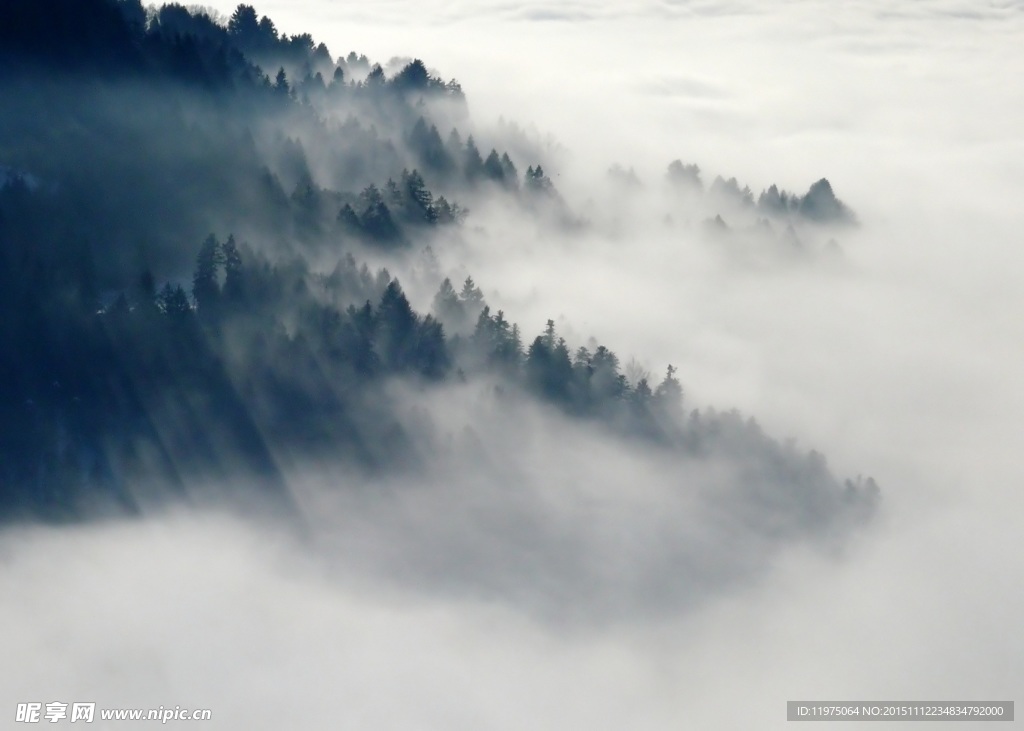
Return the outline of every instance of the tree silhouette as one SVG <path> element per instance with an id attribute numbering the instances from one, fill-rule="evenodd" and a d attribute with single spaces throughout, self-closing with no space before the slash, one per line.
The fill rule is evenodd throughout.
<path id="1" fill-rule="evenodd" d="M 503 183 L 505 176 L 505 169 L 496 151 L 492 149 L 483 164 L 483 172 L 486 177 L 497 182 Z"/>
<path id="2" fill-rule="evenodd" d="M 188 298 L 183 288 L 179 285 L 173 285 L 166 283 L 158 296 L 158 301 L 161 311 L 173 322 L 182 322 L 192 316 L 192 310 Z"/>
<path id="3" fill-rule="evenodd" d="M 210 234 L 204 241 L 196 258 L 196 265 L 193 277 L 192 293 L 198 309 L 204 316 L 214 314 L 220 298 L 220 286 L 218 278 L 219 267 L 224 263 L 225 258 L 220 244 L 214 235 Z"/>
<path id="4" fill-rule="evenodd" d="M 528 191 L 541 194 L 549 194 L 553 192 L 553 183 L 547 176 L 543 170 L 542 166 L 538 164 L 536 167 L 530 166 L 527 170 L 524 181 L 524 186 Z"/>
<path id="5" fill-rule="evenodd" d="M 287 75 L 283 67 L 280 67 L 275 77 L 274 88 L 277 93 L 281 96 L 288 96 L 290 91 Z"/>
<path id="6" fill-rule="evenodd" d="M 439 321 L 446 324 L 454 331 L 458 331 L 464 328 L 466 324 L 466 314 L 464 304 L 453 287 L 450 279 L 446 277 L 442 282 L 438 291 L 434 296 L 432 308 L 434 314 Z"/>
<path id="7" fill-rule="evenodd" d="M 511 188 L 517 188 L 519 183 L 518 178 L 518 173 L 516 167 L 507 152 L 503 153 L 500 161 L 503 169 L 503 180 L 506 185 Z"/>
<path id="8" fill-rule="evenodd" d="M 474 181 L 483 174 L 483 160 L 472 135 L 467 138 L 465 149 L 463 153 L 463 171 L 465 178 L 469 181 Z"/>
<path id="9" fill-rule="evenodd" d="M 382 361 L 388 368 L 399 371 L 407 369 L 415 363 L 413 355 L 417 342 L 417 318 L 397 279 L 386 286 L 376 313 L 379 352 Z"/>
<path id="10" fill-rule="evenodd" d="M 242 259 L 233 235 L 229 235 L 226 241 L 221 248 L 221 257 L 223 261 L 225 275 L 224 277 L 223 296 L 226 301 L 233 304 L 239 304 L 244 298 L 244 291 Z"/>
<path id="11" fill-rule="evenodd" d="M 404 192 L 414 211 L 416 218 L 424 222 L 432 224 L 438 222 L 438 215 L 433 206 L 433 197 L 431 193 L 426 187 L 424 180 L 418 171 L 414 169 L 411 173 L 403 173 Z"/>
<path id="12" fill-rule="evenodd" d="M 420 59 L 415 59 L 407 65 L 392 79 L 391 84 L 400 91 L 404 92 L 411 91 L 423 91 L 428 88 L 430 81 L 430 77 L 425 65 Z"/>
<path id="13" fill-rule="evenodd" d="M 482 291 L 475 283 L 471 276 L 467 276 L 463 283 L 459 296 L 462 303 L 464 304 L 465 310 L 470 316 L 475 316 L 483 305 L 484 301 L 484 296 Z"/>
<path id="14" fill-rule="evenodd" d="M 674 366 L 669 365 L 664 379 L 656 389 L 653 396 L 654 400 L 665 413 L 673 415 L 682 415 L 683 390 L 678 380 L 675 376 L 677 370 Z"/>
<path id="15" fill-rule="evenodd" d="M 230 34 L 237 37 L 244 42 L 250 42 L 258 37 L 259 33 L 259 21 L 254 7 L 250 5 L 240 4 L 232 14 L 228 23 L 228 30 Z"/>

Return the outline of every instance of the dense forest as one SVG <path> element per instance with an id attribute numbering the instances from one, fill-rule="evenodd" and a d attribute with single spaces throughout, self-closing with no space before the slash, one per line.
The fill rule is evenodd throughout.
<path id="1" fill-rule="evenodd" d="M 770 514 L 763 529 L 802 532 L 871 515 L 879 492 L 872 479 L 841 480 L 830 473 L 822 456 L 770 438 L 751 418 L 688 404 L 676 367 L 654 380 L 627 377 L 621 358 L 609 347 L 568 344 L 552 321 L 521 326 L 487 304 L 483 284 L 429 267 L 423 275 L 436 293 L 430 306 L 417 312 L 393 271 L 459 237 L 483 199 L 569 232 L 588 224 L 557 191 L 541 146 L 524 142 L 509 150 L 477 137 L 461 85 L 439 77 L 417 58 L 380 65 L 355 52 L 336 57 L 310 35 L 287 36 L 245 4 L 224 21 L 177 4 L 145 9 L 138 0 L 9 0 L 0 7 L 0 367 L 0 514 L 5 519 L 79 520 L 95 515 L 136 512 L 150 504 L 201 499 L 211 485 L 236 485 L 231 500 L 266 499 L 288 505 L 288 469 L 310 459 L 340 460 L 371 475 L 408 468 L 445 454 L 446 443 L 416 434 L 388 385 L 398 379 L 427 390 L 484 382 L 497 394 L 524 396 L 629 441 L 642 441 L 681 460 L 725 459 L 742 475 L 749 503 Z M 750 189 L 719 177 L 705 189 L 697 166 L 674 161 L 662 181 L 671 191 L 784 227 L 799 219 L 854 224 L 856 219 L 823 179 L 802 196 L 769 188 L 755 200 Z M 640 185 L 633 172 L 615 167 L 609 175 L 621 186 Z"/>

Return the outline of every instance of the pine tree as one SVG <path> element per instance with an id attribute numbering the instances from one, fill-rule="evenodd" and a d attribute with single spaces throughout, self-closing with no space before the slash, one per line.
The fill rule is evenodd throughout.
<path id="1" fill-rule="evenodd" d="M 451 171 L 452 164 L 451 156 L 445 146 L 435 125 L 427 126 L 426 120 L 421 116 L 414 125 L 410 135 L 410 145 L 426 169 L 444 175 Z"/>
<path id="2" fill-rule="evenodd" d="M 416 371 L 427 378 L 436 379 L 442 378 L 449 368 L 450 364 L 442 323 L 427 315 L 417 327 L 416 339 L 414 348 L 413 363 Z"/>
<path id="3" fill-rule="evenodd" d="M 465 148 L 460 134 L 456 128 L 452 128 L 446 143 L 446 150 L 450 158 L 455 161 L 460 168 L 464 156 Z"/>
<path id="4" fill-rule="evenodd" d="M 456 212 L 443 195 L 441 195 L 433 202 L 433 209 L 435 213 L 437 223 L 444 225 L 456 222 Z"/>
<path id="5" fill-rule="evenodd" d="M 433 300 L 433 312 L 437 319 L 448 325 L 451 330 L 456 331 L 461 330 L 465 325 L 465 312 L 464 307 L 449 278 L 445 278 Z"/>
<path id="6" fill-rule="evenodd" d="M 364 208 L 358 217 L 361 230 L 374 240 L 384 243 L 393 243 L 401 241 L 401 232 L 394 220 L 381 192 L 372 182 L 360 194 L 360 203 Z"/>
<path id="7" fill-rule="evenodd" d="M 505 362 L 518 368 L 523 358 L 523 344 L 519 325 L 514 323 L 511 330 L 510 335 L 505 351 Z"/>
<path id="8" fill-rule="evenodd" d="M 532 342 L 528 349 L 525 363 L 527 384 L 536 392 L 543 393 L 550 362 L 550 350 L 541 336 L 537 336 Z"/>
<path id="9" fill-rule="evenodd" d="M 349 203 L 345 203 L 340 210 L 337 217 L 338 223 L 351 232 L 358 232 L 361 228 L 361 223 L 358 216 L 355 211 Z"/>
<path id="10" fill-rule="evenodd" d="M 661 409 L 667 413 L 674 414 L 682 413 L 683 391 L 679 381 L 675 376 L 677 370 L 674 366 L 669 365 L 664 379 L 654 392 L 654 401 Z"/>
<path id="11" fill-rule="evenodd" d="M 240 4 L 233 13 L 228 23 L 228 30 L 231 35 L 239 38 L 244 42 L 257 36 L 259 32 L 259 24 L 255 9 L 250 5 Z"/>
<path id="12" fill-rule="evenodd" d="M 483 160 L 472 135 L 467 138 L 465 150 L 463 154 L 463 171 L 465 176 L 468 181 L 473 181 L 480 177 L 483 173 Z"/>
<path id="13" fill-rule="evenodd" d="M 386 83 L 385 75 L 382 67 L 378 64 L 374 64 L 363 85 L 368 89 L 375 90 L 383 89 Z"/>
<path id="14" fill-rule="evenodd" d="M 517 188 L 519 183 L 517 169 L 506 151 L 502 156 L 500 161 L 503 169 L 503 180 L 506 186 L 512 188 Z"/>
<path id="15" fill-rule="evenodd" d="M 158 296 L 158 304 L 161 311 L 173 321 L 180 322 L 186 319 L 193 313 L 185 291 L 180 285 L 173 285 L 166 283 Z"/>
<path id="16" fill-rule="evenodd" d="M 192 289 L 193 297 L 199 310 L 204 316 L 212 314 L 218 305 L 220 297 L 220 285 L 218 279 L 218 270 L 224 260 L 220 244 L 214 235 L 210 234 L 203 243 L 197 256 Z"/>
<path id="17" fill-rule="evenodd" d="M 493 147 L 483 164 L 483 171 L 486 177 L 497 182 L 504 183 L 505 169 L 496 151 Z"/>
<path id="18" fill-rule="evenodd" d="M 402 192 L 397 183 L 391 177 L 386 182 L 383 196 L 390 209 L 398 211 L 402 209 L 406 202 Z M 408 170 L 403 170 L 402 176 L 404 180 L 408 175 Z"/>
<path id="19" fill-rule="evenodd" d="M 483 305 L 484 299 L 483 293 L 475 284 L 471 276 L 467 276 L 460 293 L 460 299 L 465 306 L 465 310 L 470 317 L 476 314 Z"/>
<path id="20" fill-rule="evenodd" d="M 542 166 L 538 164 L 536 167 L 528 167 L 524 181 L 524 187 L 528 190 L 538 193 L 548 193 L 552 192 L 554 187 L 551 181 L 544 172 Z"/>
<path id="21" fill-rule="evenodd" d="M 286 96 L 289 94 L 290 89 L 286 73 L 283 67 L 280 67 L 275 78 L 274 89 L 279 95 Z"/>
<path id="22" fill-rule="evenodd" d="M 599 345 L 595 350 L 591 358 L 592 375 L 590 380 L 592 393 L 598 401 L 615 400 L 622 397 L 626 391 L 626 377 L 619 373 L 619 360 L 616 354 L 603 345 Z"/>
<path id="23" fill-rule="evenodd" d="M 230 235 L 221 248 L 225 274 L 223 290 L 223 296 L 226 301 L 233 303 L 239 303 L 243 298 L 243 281 L 242 260 L 234 236 Z"/>
<path id="24" fill-rule="evenodd" d="M 430 77 L 425 65 L 420 59 L 415 59 L 406 66 L 392 79 L 391 84 L 398 89 L 405 91 L 422 91 L 426 89 L 430 82 Z"/>
<path id="25" fill-rule="evenodd" d="M 433 206 L 433 197 L 431 193 L 426 187 L 424 180 L 418 171 L 414 169 L 411 173 L 403 173 L 403 181 L 407 198 L 419 217 L 424 221 L 431 224 L 436 223 L 439 217 Z"/>
<path id="26" fill-rule="evenodd" d="M 546 323 L 543 339 L 544 345 L 549 351 L 554 349 L 556 342 L 556 330 L 554 321 L 552 319 L 548 319 Z"/>
<path id="27" fill-rule="evenodd" d="M 382 361 L 392 370 L 404 370 L 413 364 L 412 353 L 415 345 L 417 317 L 397 280 L 393 280 L 385 289 L 376 313 L 376 317 Z"/>

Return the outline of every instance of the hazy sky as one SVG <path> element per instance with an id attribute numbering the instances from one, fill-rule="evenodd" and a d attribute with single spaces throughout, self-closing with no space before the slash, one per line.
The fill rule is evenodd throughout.
<path id="1" fill-rule="evenodd" d="M 822 450 L 837 474 L 871 473 L 883 488 L 885 506 L 875 526 L 831 554 L 793 547 L 760 579 L 673 615 L 576 627 L 546 620 L 514 593 L 430 592 L 389 561 L 378 561 L 382 536 L 430 547 L 412 538 L 460 525 L 452 516 L 420 515 L 414 500 L 404 521 L 368 512 L 369 529 L 324 556 L 268 531 L 215 515 L 0 535 L 0 644 L 7 659 L 0 677 L 9 706 L 20 700 L 97 700 L 101 705 L 210 707 L 216 728 L 519 729 L 783 729 L 786 700 L 1013 700 L 1024 683 L 1021 415 L 1024 411 L 1024 306 L 1021 196 L 1024 186 L 1024 2 L 761 2 L 483 3 L 398 0 L 368 4 L 280 0 L 255 6 L 288 33 L 309 31 L 338 55 L 353 49 L 385 63 L 391 56 L 418 56 L 442 75 L 462 82 L 475 124 L 486 130 L 501 115 L 555 137 L 568 151 L 555 184 L 577 205 L 599 194 L 604 170 L 614 162 L 630 165 L 653 187 L 674 157 L 761 189 L 772 183 L 800 192 L 823 175 L 861 218 L 861 230 L 842 237 L 842 262 L 748 266 L 641 222 L 620 238 L 598 235 L 575 241 L 537 240 L 496 217 L 481 217 L 461 256 L 487 296 L 532 336 L 550 316 L 579 344 L 592 335 L 657 372 L 674 362 L 693 405 L 738 406 L 773 433 Z M 647 492 L 609 498 L 627 485 L 633 457 L 624 454 L 596 490 L 624 512 L 660 504 L 653 470 Z M 522 478 L 540 489 L 557 459 L 522 435 L 530 459 Z M 572 545 L 594 547 L 635 525 L 617 514 Z M 580 435 L 564 468 L 587 469 L 589 437 Z M 581 514 L 571 496 L 544 509 L 566 522 Z M 484 552 L 471 577 L 514 570 Z M 561 574 L 515 563 L 525 585 Z M 629 577 L 609 568 L 597 597 L 612 593 Z M 472 547 L 471 536 L 455 535 L 445 551 Z M 209 3 L 227 14 L 235 2 Z M 347 479 L 317 474 L 310 482 Z M 559 437 L 550 423 L 538 433 Z"/>

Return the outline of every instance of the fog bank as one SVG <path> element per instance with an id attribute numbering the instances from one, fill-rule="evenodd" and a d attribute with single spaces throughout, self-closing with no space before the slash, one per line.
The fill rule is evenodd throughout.
<path id="1" fill-rule="evenodd" d="M 185 706 L 213 708 L 213 729 L 303 727 L 556 729 L 785 728 L 785 700 L 1012 700 L 1024 682 L 1020 532 L 1024 472 L 1017 442 L 1024 409 L 1021 265 L 1019 195 L 1024 173 L 1024 105 L 1015 92 L 1024 69 L 1024 5 L 934 1 L 909 6 L 884 0 L 839 9 L 821 2 L 520 5 L 387 2 L 357 9 L 316 0 L 257 5 L 288 33 L 311 31 L 338 56 L 354 49 L 383 62 L 395 55 L 416 57 L 463 84 L 477 128 L 497 129 L 499 115 L 552 135 L 565 150 L 552 158 L 553 181 L 574 212 L 607 195 L 605 173 L 614 162 L 633 167 L 646 188 L 636 205 L 592 206 L 592 227 L 569 235 L 545 233 L 485 204 L 473 209 L 460 240 L 437 254 L 444 272 L 470 272 L 490 302 L 534 336 L 551 317 L 574 347 L 593 337 L 660 376 L 669 362 L 679 368 L 688 408 L 737 408 L 773 437 L 822 451 L 836 476 L 873 475 L 883 489 L 878 519 L 851 534 L 775 539 L 760 518 L 720 507 L 714 464 L 679 478 L 676 465 L 587 425 L 520 404 L 499 417 L 473 411 L 476 401 L 418 404 L 452 441 L 452 462 L 377 483 L 322 464 L 285 475 L 305 518 L 303 535 L 217 513 L 175 512 L 81 527 L 21 528 L 0 535 L 5 702 L 95 700 L 105 707 Z M 800 192 L 825 176 L 862 224 L 838 234 L 837 258 L 788 258 L 731 251 L 676 215 L 667 227 L 660 192 L 667 164 L 677 158 L 760 191 L 772 184 Z M 227 15 L 234 2 L 209 3 Z"/>

